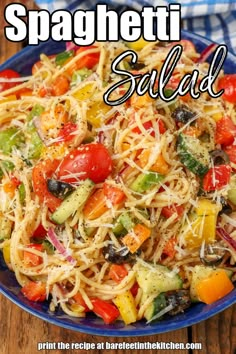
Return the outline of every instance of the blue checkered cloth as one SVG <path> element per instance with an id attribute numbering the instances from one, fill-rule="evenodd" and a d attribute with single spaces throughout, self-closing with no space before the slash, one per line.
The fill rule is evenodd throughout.
<path id="1" fill-rule="evenodd" d="M 168 3 L 179 3 L 182 5 L 181 10 L 181 14 L 183 21 L 183 28 L 201 35 L 210 39 L 220 44 L 227 44 L 229 51 L 230 51 L 236 54 L 236 0 L 176 0 L 134 0 L 119 0 L 111 1 L 107 0 L 100 2 L 120 7 L 120 8 L 128 6 L 140 10 L 144 5 L 159 6 L 168 5 Z M 61 9 L 66 8 L 72 12 L 77 9 L 90 9 L 100 1 L 92 0 L 35 0 L 39 7 L 47 9 L 51 12 L 57 9 Z"/>

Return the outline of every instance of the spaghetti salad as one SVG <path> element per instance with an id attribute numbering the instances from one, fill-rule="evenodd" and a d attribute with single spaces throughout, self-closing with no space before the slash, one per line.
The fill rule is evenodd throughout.
<path id="1" fill-rule="evenodd" d="M 50 56 L 41 53 L 40 60 L 32 67 L 32 75 L 21 79 L 19 74 L 10 69 L 0 73 L 2 84 L 0 102 L 0 245 L 6 264 L 14 272 L 23 294 L 31 301 L 49 301 L 51 312 L 59 307 L 70 316 L 83 317 L 89 312 L 93 312 L 108 324 L 121 319 L 127 325 L 143 319 L 149 322 L 184 311 L 195 301 L 211 303 L 223 297 L 233 289 L 236 256 L 235 229 L 236 181 L 235 177 L 236 151 L 234 143 L 236 134 L 235 95 L 227 89 L 222 97 L 213 100 L 206 92 L 196 101 L 188 94 L 168 102 L 135 94 L 126 102 L 114 108 L 103 103 L 103 94 L 120 79 L 111 71 L 111 62 L 128 47 L 138 53 L 138 62 L 134 64 L 125 59 L 119 65 L 132 73 L 141 74 L 154 69 L 159 71 L 170 48 L 171 44 L 149 43 L 142 40 L 132 43 L 101 43 L 82 48 L 71 46 L 65 52 Z M 201 76 L 205 75 L 209 64 L 203 60 L 191 42 L 182 39 L 183 54 L 165 89 L 165 95 L 170 96 L 184 75 L 192 71 L 197 62 Z M 217 88 L 236 87 L 235 76 L 221 73 L 216 83 Z M 115 101 L 124 95 L 128 88 L 125 84 L 111 93 Z"/>

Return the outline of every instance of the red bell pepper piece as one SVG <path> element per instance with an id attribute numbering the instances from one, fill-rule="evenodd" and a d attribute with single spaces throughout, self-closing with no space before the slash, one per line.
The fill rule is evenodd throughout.
<path id="1" fill-rule="evenodd" d="M 119 317 L 120 313 L 116 306 L 106 301 L 96 298 L 92 299 L 91 300 L 91 301 L 93 305 L 93 311 L 97 316 L 102 317 L 102 318 L 106 324 L 109 324 L 113 322 Z"/>
<path id="2" fill-rule="evenodd" d="M 182 216 L 184 211 L 184 207 L 182 205 L 178 205 L 174 204 L 173 205 L 164 207 L 162 208 L 161 215 L 167 218 L 169 218 L 175 213 L 177 213 L 178 218 L 177 216 L 176 220 L 177 219 Z"/>
<path id="3" fill-rule="evenodd" d="M 216 123 L 215 141 L 217 144 L 221 144 L 227 146 L 227 145 L 231 145 L 234 141 L 234 139 L 236 136 L 236 126 L 233 122 L 230 117 L 226 116 L 222 118 Z"/>
<path id="4" fill-rule="evenodd" d="M 124 193 L 120 188 L 110 185 L 106 183 L 104 183 L 103 186 L 103 192 L 106 198 L 114 205 L 120 204 L 126 197 Z"/>
<path id="5" fill-rule="evenodd" d="M 228 156 L 230 160 L 230 162 L 231 162 L 235 164 L 236 164 L 236 145 L 230 145 L 232 146 L 227 146 L 224 150 Z"/>
<path id="6" fill-rule="evenodd" d="M 175 244 L 176 246 L 176 237 L 174 236 L 175 237 L 171 237 L 166 243 L 163 250 L 163 254 L 172 259 L 173 259 L 176 253 Z"/>
<path id="7" fill-rule="evenodd" d="M 128 274 L 128 272 L 124 265 L 112 264 L 110 268 L 109 273 L 108 275 L 110 279 L 114 280 L 116 283 L 120 283 Z"/>
<path id="8" fill-rule="evenodd" d="M 40 256 L 25 250 L 23 251 L 23 255 L 24 263 L 28 266 L 37 266 L 41 264 L 42 264 L 43 260 L 44 259 Z M 29 248 L 34 249 L 41 252 L 43 251 L 43 245 L 41 244 L 30 244 L 26 247 Z"/>
<path id="9" fill-rule="evenodd" d="M 206 174 L 203 179 L 203 187 L 204 191 L 208 192 L 212 191 L 219 190 L 228 184 L 230 180 L 230 177 L 231 169 L 230 165 L 217 165 L 210 169 L 209 170 Z"/>
<path id="10" fill-rule="evenodd" d="M 77 62 L 76 63 L 76 68 L 77 70 L 81 69 L 85 67 L 89 69 L 91 69 L 99 62 L 100 54 L 99 52 L 95 53 L 88 54 L 83 57 Z M 76 51 L 76 55 L 78 55 L 87 50 L 90 49 L 96 48 L 96 46 L 88 46 L 86 47 L 81 47 Z"/>
<path id="11" fill-rule="evenodd" d="M 86 304 L 81 294 L 78 292 L 77 294 L 73 296 L 73 300 L 79 305 L 83 307 L 84 307 L 84 311 L 87 312 L 91 311 L 90 310 Z"/>
<path id="12" fill-rule="evenodd" d="M 41 302 L 45 301 L 46 297 L 46 284 L 40 281 L 38 282 L 31 281 L 25 285 L 21 290 L 21 291 L 26 298 L 31 301 Z"/>
<path id="13" fill-rule="evenodd" d="M 39 225 L 33 233 L 32 237 L 35 238 L 43 238 L 43 239 L 45 238 L 47 234 L 47 230 L 44 228 L 42 224 L 39 224 Z"/>

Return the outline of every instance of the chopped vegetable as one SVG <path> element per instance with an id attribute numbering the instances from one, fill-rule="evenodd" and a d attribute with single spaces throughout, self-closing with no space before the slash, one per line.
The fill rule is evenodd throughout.
<path id="1" fill-rule="evenodd" d="M 202 176 L 207 172 L 209 168 L 210 158 L 208 150 L 203 144 L 201 144 L 200 140 L 194 137 L 188 136 L 181 133 L 178 137 L 178 152 L 180 157 L 180 161 L 192 172 L 197 175 Z"/>
<path id="2" fill-rule="evenodd" d="M 7 128 L 4 130 L 0 131 L 0 149 L 3 153 L 8 155 L 12 152 L 13 148 L 19 148 L 23 142 L 24 140 L 22 134 L 22 133 L 18 128 L 14 127 L 9 127 L 11 128 Z"/>
<path id="3" fill-rule="evenodd" d="M 134 298 L 132 294 L 129 290 L 126 291 L 116 296 L 116 297 L 113 301 L 118 308 L 121 316 L 126 325 L 136 322 L 138 313 L 136 308 Z"/>
<path id="4" fill-rule="evenodd" d="M 233 122 L 229 116 L 225 116 L 218 121 L 217 120 L 216 125 L 215 140 L 216 144 L 221 144 L 225 146 L 231 145 L 234 141 L 234 139 L 236 136 L 236 126 Z"/>
<path id="5" fill-rule="evenodd" d="M 26 247 L 30 250 L 24 250 L 23 255 L 24 262 L 26 266 L 32 267 L 40 265 L 43 261 L 42 257 L 36 254 L 31 252 L 30 249 L 32 249 L 41 252 L 43 251 L 43 247 L 42 244 L 30 244 Z"/>
<path id="6" fill-rule="evenodd" d="M 142 193 L 155 186 L 160 184 L 159 183 L 164 179 L 164 176 L 158 173 L 157 173 L 149 171 L 147 173 L 143 173 L 139 174 L 137 178 L 133 181 L 130 187 L 131 190 L 138 193 Z"/>
<path id="7" fill-rule="evenodd" d="M 109 270 L 109 275 L 108 273 L 109 278 L 113 280 L 117 283 L 120 283 L 128 274 L 128 272 L 125 266 L 123 265 L 116 264 L 112 264 Z"/>
<path id="8" fill-rule="evenodd" d="M 46 285 L 45 283 L 40 281 L 38 282 L 31 281 L 22 287 L 21 291 L 22 293 L 28 300 L 38 302 L 42 302 L 46 300 Z"/>
<path id="9" fill-rule="evenodd" d="M 232 291 L 234 288 L 233 284 L 229 278 L 226 274 L 224 270 L 218 270 L 209 276 L 209 277 L 202 280 L 197 283 L 196 288 L 197 295 L 200 301 L 207 303 L 205 304 L 210 304 L 220 299 Z"/>
<path id="10" fill-rule="evenodd" d="M 100 300 L 102 299 L 94 298 L 96 299 L 91 299 L 91 301 L 93 305 L 93 311 L 97 316 L 102 317 L 105 323 L 108 324 L 112 323 L 113 322 L 119 317 L 120 313 L 118 309 L 112 304 L 106 301 Z"/>
<path id="11" fill-rule="evenodd" d="M 151 234 L 151 230 L 145 226 L 141 224 L 138 224 L 134 226 L 134 227 L 131 231 L 122 238 L 122 243 L 127 246 L 131 253 L 135 253 L 140 247 L 143 243 L 143 242 L 149 238 Z"/>
<path id="12" fill-rule="evenodd" d="M 206 174 L 203 179 L 203 190 L 207 192 L 218 190 L 219 190 L 228 185 L 230 181 L 231 167 L 228 165 L 218 165 L 220 166 L 215 166 L 212 168 L 210 168 Z"/>
<path id="13" fill-rule="evenodd" d="M 57 236 L 53 228 L 49 228 L 48 231 L 48 236 L 52 244 L 61 255 L 70 263 L 74 265 L 75 265 L 77 261 L 70 255 L 68 251 L 60 241 L 59 241 Z"/>
<path id="14" fill-rule="evenodd" d="M 104 214 L 105 212 L 109 210 L 104 193 L 103 189 L 97 189 L 87 200 L 83 209 L 83 213 L 85 217 L 89 220 L 92 220 L 97 218 Z"/>
<path id="15" fill-rule="evenodd" d="M 236 74 L 227 74 L 229 75 L 225 75 L 219 79 L 218 84 L 218 90 L 224 89 L 224 92 L 222 96 L 223 100 L 224 100 L 233 104 L 235 104 L 236 102 Z"/>
<path id="16" fill-rule="evenodd" d="M 125 199 L 126 197 L 123 191 L 119 188 L 114 186 L 107 183 L 104 183 L 103 186 L 103 191 L 106 198 L 114 205 L 116 205 L 122 203 Z"/>
<path id="17" fill-rule="evenodd" d="M 65 222 L 68 218 L 79 210 L 79 208 L 82 208 L 91 193 L 94 186 L 94 184 L 91 180 L 87 179 L 81 183 L 74 191 L 63 200 L 61 204 L 52 215 L 51 219 L 58 224 L 61 224 Z"/>

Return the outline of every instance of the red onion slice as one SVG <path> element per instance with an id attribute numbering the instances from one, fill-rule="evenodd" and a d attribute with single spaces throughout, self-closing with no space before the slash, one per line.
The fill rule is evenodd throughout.
<path id="1" fill-rule="evenodd" d="M 72 50 L 76 50 L 80 48 L 80 47 L 75 44 L 75 43 L 71 41 L 72 42 L 66 42 L 66 51 Z"/>
<path id="2" fill-rule="evenodd" d="M 49 228 L 48 232 L 48 236 L 53 245 L 58 251 L 59 253 L 65 257 L 67 261 L 74 265 L 76 264 L 76 261 L 68 252 L 58 239 L 56 234 L 53 228 Z"/>
<path id="3" fill-rule="evenodd" d="M 226 230 L 220 227 L 217 227 L 216 231 L 217 235 L 236 251 L 236 242 L 229 234 L 229 233 L 225 231 Z"/>

